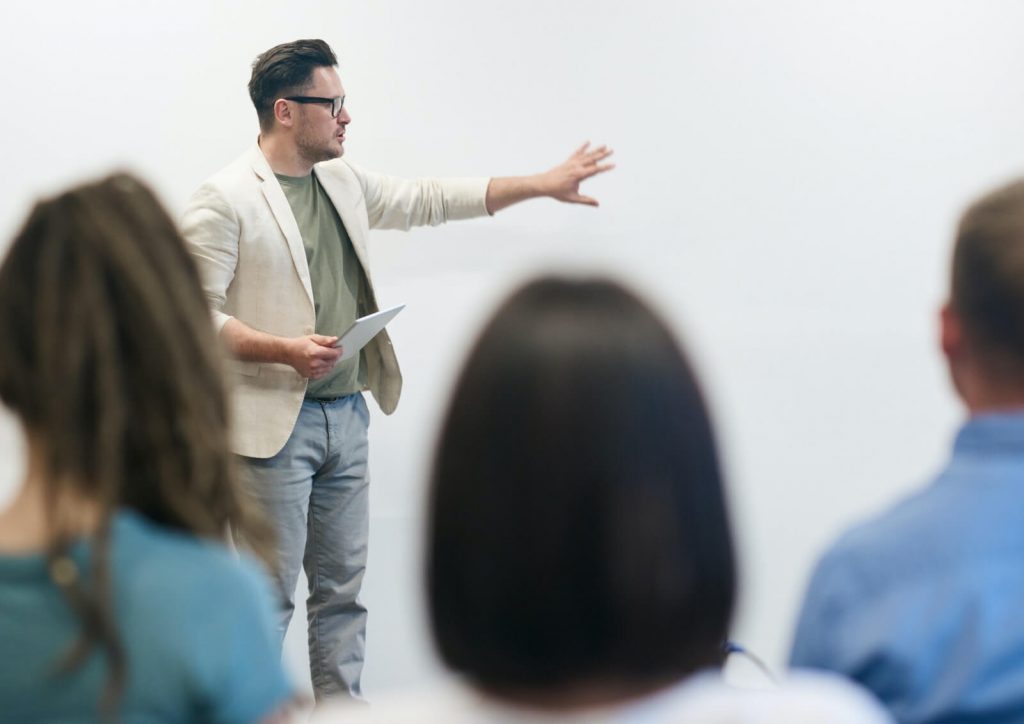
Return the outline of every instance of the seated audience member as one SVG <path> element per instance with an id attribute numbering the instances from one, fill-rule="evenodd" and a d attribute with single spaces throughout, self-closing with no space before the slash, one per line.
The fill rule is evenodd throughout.
<path id="1" fill-rule="evenodd" d="M 967 211 L 959 226 L 953 254 L 951 293 L 941 313 L 941 345 L 954 387 L 969 415 L 954 440 L 951 460 L 932 482 L 877 518 L 851 530 L 823 557 L 812 577 L 797 629 L 791 659 L 794 665 L 837 671 L 872 690 L 900 722 L 1015 723 L 1024 721 L 1024 522 L 1024 184 L 1023 180 L 984 196 Z"/>
<path id="2" fill-rule="evenodd" d="M 421 721 L 470 722 L 569 720 L 592 722 L 783 722 L 787 724 L 865 724 L 889 721 L 869 697 L 836 677 L 795 678 L 777 691 L 740 691 L 727 688 L 717 676 L 736 591 L 733 549 L 714 437 L 697 380 L 672 334 L 646 305 L 612 281 L 546 278 L 526 285 L 502 306 L 480 336 L 459 379 L 440 438 L 430 489 L 427 581 L 430 615 L 442 659 L 463 681 L 423 699 L 378 703 L 367 712 L 324 711 L 322 721 Z"/>
<path id="3" fill-rule="evenodd" d="M 197 273 L 175 226 L 150 191 L 129 175 L 117 175 L 70 190 L 35 206 L 0 269 L 0 398 L 22 423 L 28 445 L 26 473 L 12 504 L 0 513 L 0 720 L 7 722 L 251 722 L 283 716 L 293 692 L 279 661 L 266 574 L 252 562 L 240 562 L 223 544 L 230 525 L 258 551 L 269 548 L 265 530 L 240 496 L 227 440 L 228 430 L 218 351 Z"/>

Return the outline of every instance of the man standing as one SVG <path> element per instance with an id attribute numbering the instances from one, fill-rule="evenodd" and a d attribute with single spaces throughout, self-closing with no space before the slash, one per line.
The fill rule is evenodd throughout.
<path id="1" fill-rule="evenodd" d="M 1024 180 L 984 196 L 967 211 L 960 224 L 953 254 L 951 295 L 941 314 L 941 345 L 955 389 L 970 415 L 955 439 L 951 461 L 932 483 L 876 519 L 847 533 L 822 560 L 813 575 L 798 626 L 790 662 L 795 666 L 829 669 L 846 675 L 873 691 L 900 722 L 1020 723 L 1024 718 L 1024 466 Z"/>
<path id="2" fill-rule="evenodd" d="M 249 470 L 254 492 L 275 522 L 279 539 L 280 630 L 283 637 L 294 608 L 294 591 L 301 563 L 309 578 L 308 629 L 311 676 L 317 699 L 338 694 L 359 697 L 367 610 L 357 600 L 366 563 L 368 530 L 367 408 L 361 391 L 369 389 L 385 414 L 395 410 L 402 385 L 399 367 L 387 333 L 382 331 L 358 356 L 341 362 L 335 335 L 358 317 L 378 310 L 367 262 L 366 242 L 370 228 L 404 229 L 491 214 L 514 203 L 539 196 L 596 206 L 596 200 L 579 194 L 579 182 L 613 167 L 603 162 L 612 151 L 583 145 L 565 162 L 543 174 L 521 178 L 405 180 L 368 172 L 342 159 L 349 116 L 333 50 L 322 40 L 299 40 L 268 49 L 254 61 L 249 91 L 260 121 L 259 144 L 203 184 L 190 200 L 182 221 L 221 337 L 234 357 L 236 450 Z"/>

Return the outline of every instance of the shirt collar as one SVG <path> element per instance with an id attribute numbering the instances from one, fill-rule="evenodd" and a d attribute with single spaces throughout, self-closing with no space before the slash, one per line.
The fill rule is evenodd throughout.
<path id="1" fill-rule="evenodd" d="M 959 430 L 954 443 L 954 452 L 967 454 L 1007 452 L 1024 453 L 1024 409 L 1009 412 L 995 412 L 975 414 Z"/>

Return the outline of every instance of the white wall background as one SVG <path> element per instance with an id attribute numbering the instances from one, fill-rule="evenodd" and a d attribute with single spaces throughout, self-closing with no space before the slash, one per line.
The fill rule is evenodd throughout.
<path id="1" fill-rule="evenodd" d="M 178 213 L 194 187 L 256 140 L 256 123 L 245 90 L 251 58 L 271 45 L 299 37 L 324 37 L 338 52 L 352 116 L 347 153 L 364 166 L 397 174 L 478 175 L 531 173 L 555 164 L 584 139 L 613 144 L 619 168 L 585 187 L 603 203 L 599 210 L 537 201 L 484 220 L 406 234 L 378 233 L 372 250 L 381 304 L 409 304 L 391 328 L 407 378 L 402 404 L 392 418 L 373 412 L 372 436 L 372 540 L 365 598 L 371 610 L 365 688 L 370 695 L 437 676 L 420 602 L 420 519 L 425 473 L 443 403 L 460 358 L 486 311 L 525 274 L 552 269 L 610 270 L 646 290 L 689 343 L 711 397 L 727 463 L 744 579 L 734 635 L 774 664 L 783 662 L 802 588 L 815 556 L 840 529 L 921 483 L 943 461 L 960 412 L 949 390 L 935 345 L 935 311 L 942 299 L 952 227 L 967 199 L 1022 170 L 1024 158 L 1024 3 L 1008 0 L 774 0 L 696 0 L 685 2 L 394 0 L 387 2 L 46 1 L 5 4 L 0 12 L 3 184 L 0 205 L 0 244 L 7 245 L 33 198 L 79 178 L 121 166 L 144 173 Z M 3 418 L 0 427 L 0 499 L 14 491 L 23 460 L 13 423 Z M 306 678 L 303 632 L 293 626 L 286 657 L 299 678 Z"/>

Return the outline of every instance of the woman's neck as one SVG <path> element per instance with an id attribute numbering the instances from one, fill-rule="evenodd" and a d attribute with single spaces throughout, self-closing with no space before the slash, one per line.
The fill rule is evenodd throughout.
<path id="1" fill-rule="evenodd" d="M 627 682 L 608 680 L 574 684 L 553 690 L 549 690 L 483 687 L 484 692 L 490 696 L 511 705 L 541 711 L 568 712 L 579 712 L 587 709 L 606 707 L 624 704 L 646 697 L 658 691 L 666 689 L 678 683 L 680 679 L 676 677 L 669 677 L 642 682 Z"/>
<path id="2" fill-rule="evenodd" d="M 21 554 L 45 551 L 57 536 L 58 531 L 54 529 L 55 523 L 60 526 L 60 533 L 77 537 L 90 535 L 98 529 L 101 519 L 101 507 L 98 502 L 80 493 L 70 486 L 61 486 L 53 497 L 48 494 L 41 450 L 38 446 L 30 443 L 27 458 L 27 468 L 20 487 L 10 504 L 0 512 L 0 553 Z"/>

